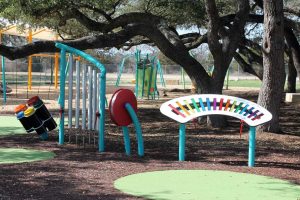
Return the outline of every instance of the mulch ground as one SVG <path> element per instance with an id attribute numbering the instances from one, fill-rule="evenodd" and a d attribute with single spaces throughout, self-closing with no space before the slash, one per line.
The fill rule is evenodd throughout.
<path id="1" fill-rule="evenodd" d="M 0 164 L 0 199 L 26 199 L 30 200 L 39 199 L 101 199 L 105 200 L 122 199 L 131 200 L 139 198 L 124 194 L 114 188 L 113 184 L 116 179 L 130 174 L 149 171 L 175 169 L 211 169 L 250 173 L 274 177 L 300 184 L 300 110 L 298 105 L 282 103 L 281 124 L 284 134 L 262 133 L 257 134 L 256 167 L 252 168 L 247 168 L 248 144 L 247 126 L 245 128 L 242 137 L 239 136 L 239 120 L 229 119 L 230 128 L 222 129 L 211 129 L 202 124 L 187 123 L 186 148 L 186 162 L 178 162 L 178 123 L 162 115 L 159 110 L 160 105 L 168 99 L 189 94 L 167 92 L 168 96 L 156 101 L 140 100 L 139 105 L 138 116 L 141 122 L 144 136 L 145 157 L 141 158 L 137 157 L 137 149 L 134 128 L 130 126 L 132 153 L 130 157 L 125 155 L 121 129 L 117 127 L 107 118 L 105 149 L 105 153 L 99 153 L 94 145 L 87 145 L 83 148 L 80 135 L 76 146 L 74 134 L 78 133 L 78 130 L 71 129 L 66 131 L 66 144 L 62 146 L 57 145 L 58 137 L 56 132 L 50 133 L 49 141 L 40 141 L 35 134 L 8 136 L 0 138 L 1 147 L 10 147 L 31 148 L 51 151 L 56 154 L 55 159 L 38 162 L 15 164 Z M 238 96 L 253 100 L 257 99 L 257 92 L 229 92 L 234 96 Z M 71 142 L 67 143 L 70 134 Z M 91 132 L 85 132 L 86 136 Z"/>

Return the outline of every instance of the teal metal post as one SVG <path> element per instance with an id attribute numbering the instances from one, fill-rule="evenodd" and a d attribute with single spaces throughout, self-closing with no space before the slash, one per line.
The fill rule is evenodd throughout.
<path id="1" fill-rule="evenodd" d="M 145 97 L 144 96 L 144 89 L 145 75 L 145 68 L 146 70 L 145 65 L 145 61 L 147 60 L 144 60 L 143 63 L 143 69 L 142 82 L 142 89 L 141 87 L 142 91 L 142 95 L 141 98 Z"/>
<path id="2" fill-rule="evenodd" d="M 130 152 L 130 140 L 128 128 L 127 126 L 122 126 L 123 133 L 124 139 L 124 143 L 126 155 L 130 156 L 128 155 L 132 154 Z"/>
<path id="3" fill-rule="evenodd" d="M 255 163 L 255 149 L 256 143 L 255 145 L 256 141 L 256 127 L 250 126 L 249 133 L 249 147 L 248 162 L 248 166 L 250 167 L 254 167 Z"/>
<path id="4" fill-rule="evenodd" d="M 98 144 L 99 152 L 104 152 L 105 146 L 104 147 L 105 134 L 104 136 L 105 132 L 104 130 L 105 128 L 105 108 L 106 96 L 105 98 L 106 90 L 106 69 L 104 67 L 100 68 L 101 72 L 100 79 L 99 98 L 99 110 L 100 116 L 99 131 Z"/>
<path id="5" fill-rule="evenodd" d="M 60 96 L 59 100 L 60 108 L 60 117 L 59 134 L 59 143 L 60 145 L 64 144 L 64 116 L 65 98 L 65 76 L 66 60 L 66 51 L 65 49 L 61 49 L 60 58 Z"/>
<path id="6" fill-rule="evenodd" d="M 71 53 L 67 62 L 66 60 L 67 63 L 65 65 L 65 71 L 64 74 L 65 72 L 65 77 L 67 77 L 69 69 L 69 62 L 71 61 L 69 61 L 72 54 Z M 60 102 L 60 93 L 58 97 L 58 102 Z"/>
<path id="7" fill-rule="evenodd" d="M 135 94 L 137 98 L 138 96 L 138 78 L 139 78 L 138 74 L 138 70 L 139 56 L 139 51 L 137 50 L 135 54 L 136 64 L 136 74 L 135 78 L 136 82 L 135 87 Z"/>
<path id="8" fill-rule="evenodd" d="M 184 161 L 185 159 L 185 135 L 186 125 L 184 123 L 180 123 L 179 132 L 179 161 Z"/>
<path id="9" fill-rule="evenodd" d="M 125 107 L 129 114 L 134 124 L 136 131 L 136 135 L 138 143 L 138 155 L 140 156 L 144 156 L 144 146 L 143 141 L 142 130 L 136 114 L 134 110 L 130 104 L 126 102 Z"/>
<path id="10" fill-rule="evenodd" d="M 159 96 L 157 86 L 157 71 L 158 73 L 157 69 L 158 70 L 156 67 L 156 73 L 154 75 L 154 95 L 153 96 L 155 101 L 156 97 L 156 93 L 159 100 Z"/>
<path id="11" fill-rule="evenodd" d="M 161 84 L 163 87 L 166 87 L 163 75 L 163 70 L 161 66 L 160 62 L 157 58 L 157 70 L 158 70 L 160 74 L 160 78 Z"/>
<path id="12" fill-rule="evenodd" d="M 148 100 L 149 98 L 151 85 L 152 85 L 153 71 L 155 66 L 154 65 L 154 58 L 151 62 L 151 67 L 150 65 L 151 69 L 150 72 L 150 76 L 147 90 L 148 94 Z M 151 95 L 151 96 L 153 100 L 153 95 Z M 154 93 L 155 95 L 155 90 Z"/>
<path id="13" fill-rule="evenodd" d="M 6 86 L 6 82 L 5 71 L 5 60 L 4 56 L 1 57 L 2 71 L 2 77 L 3 93 L 3 101 L 5 105 L 6 103 L 7 99 L 6 92 L 6 88 L 7 90 Z"/>
<path id="14" fill-rule="evenodd" d="M 125 61 L 127 57 L 126 57 L 122 59 L 122 63 L 121 63 L 118 75 L 117 80 L 115 86 L 119 86 L 120 82 L 121 76 L 123 72 Z"/>

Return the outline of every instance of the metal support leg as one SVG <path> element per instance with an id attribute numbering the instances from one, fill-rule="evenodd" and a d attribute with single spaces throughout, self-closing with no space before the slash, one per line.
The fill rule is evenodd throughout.
<path id="1" fill-rule="evenodd" d="M 134 110 L 130 104 L 126 102 L 125 107 L 129 114 L 130 115 L 135 127 L 136 131 L 136 135 L 138 143 L 138 155 L 140 156 L 144 156 L 144 146 L 143 141 L 142 130 L 136 114 Z"/>
<path id="2" fill-rule="evenodd" d="M 60 55 L 60 96 L 59 101 L 61 112 L 59 128 L 59 144 L 62 145 L 64 144 L 64 117 L 65 97 L 65 77 L 64 72 L 65 74 L 66 60 L 66 50 L 62 49 Z"/>
<path id="3" fill-rule="evenodd" d="M 130 140 L 128 128 L 127 126 L 122 126 L 123 133 L 124 137 L 124 143 L 126 155 L 130 156 L 128 155 L 132 154 L 130 152 Z"/>
<path id="4" fill-rule="evenodd" d="M 185 135 L 186 125 L 181 123 L 180 122 L 179 133 L 179 161 L 184 161 L 185 159 Z"/>
<path id="5" fill-rule="evenodd" d="M 255 149 L 256 143 L 255 145 L 256 141 L 256 127 L 250 126 L 249 133 L 249 147 L 248 162 L 248 166 L 250 167 L 254 167 L 255 161 Z"/>

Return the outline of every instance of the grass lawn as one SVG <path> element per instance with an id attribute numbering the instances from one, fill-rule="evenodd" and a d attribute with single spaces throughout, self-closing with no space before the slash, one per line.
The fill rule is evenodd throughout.
<path id="1" fill-rule="evenodd" d="M 261 87 L 261 83 L 263 83 L 259 80 L 230 80 L 228 83 L 229 88 L 232 87 L 252 87 L 259 88 Z M 300 84 L 297 80 L 296 89 L 297 87 L 297 92 L 300 92 Z M 224 83 L 224 87 L 226 87 L 226 80 Z"/>

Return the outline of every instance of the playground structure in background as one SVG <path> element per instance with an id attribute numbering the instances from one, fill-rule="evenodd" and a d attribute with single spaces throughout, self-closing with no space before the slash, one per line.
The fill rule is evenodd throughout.
<path id="1" fill-rule="evenodd" d="M 204 94 L 202 95 L 194 95 L 182 97 L 170 100 L 162 104 L 160 110 L 163 114 L 180 123 L 179 130 L 179 160 L 184 162 L 185 158 L 185 131 L 186 127 L 185 123 L 193 119 L 201 116 L 212 115 L 225 115 L 238 118 L 243 122 L 247 123 L 250 127 L 249 132 L 249 142 L 248 165 L 250 167 L 254 167 L 255 161 L 255 150 L 256 130 L 256 126 L 266 123 L 272 119 L 272 114 L 268 111 L 262 107 L 257 104 L 244 99 L 225 95 Z"/>
<path id="2" fill-rule="evenodd" d="M 11 25 L 11 26 L 4 28 L 0 30 L 0 44 L 4 43 L 3 42 L 2 37 L 4 35 L 17 36 L 26 38 L 27 43 L 31 43 L 35 40 L 52 40 L 59 41 L 60 39 L 57 34 L 57 33 L 51 30 L 46 28 L 42 28 L 33 30 L 33 29 L 29 27 L 22 31 L 18 29 L 16 25 Z M 59 57 L 59 53 L 49 54 L 45 54 L 39 53 L 41 54 L 34 54 L 30 56 L 28 56 L 28 90 L 32 89 L 32 58 L 35 57 L 50 57 L 54 58 L 54 81 L 55 89 L 59 88 L 58 87 L 58 83 Z M 2 85 L 4 85 L 5 79 L 5 65 L 4 58 L 2 55 L 2 63 L 1 61 L 2 69 Z"/>
<path id="3" fill-rule="evenodd" d="M 141 50 L 137 49 L 134 55 L 135 56 L 135 94 L 137 98 L 142 98 L 146 97 L 149 99 L 154 99 L 159 98 L 159 93 L 157 87 L 157 74 L 159 73 L 162 86 L 165 87 L 165 82 L 163 77 L 163 73 L 159 59 L 155 56 L 147 54 L 141 54 Z M 123 58 L 121 63 L 119 66 L 119 71 L 116 83 L 115 85 L 118 86 L 120 85 L 121 76 L 123 72 L 125 65 L 127 59 L 133 56 L 133 55 L 128 55 Z"/>
<path id="4" fill-rule="evenodd" d="M 123 131 L 124 141 L 125 147 L 125 151 L 127 155 L 130 155 L 130 140 L 128 128 L 127 126 L 131 124 L 133 122 L 136 129 L 136 134 L 138 145 L 138 155 L 140 156 L 144 156 L 144 149 L 142 131 L 140 124 L 136 115 L 137 109 L 137 100 L 135 96 L 131 90 L 125 89 L 118 89 L 113 95 L 109 104 L 109 111 L 111 119 L 117 126 L 121 126 Z"/>

